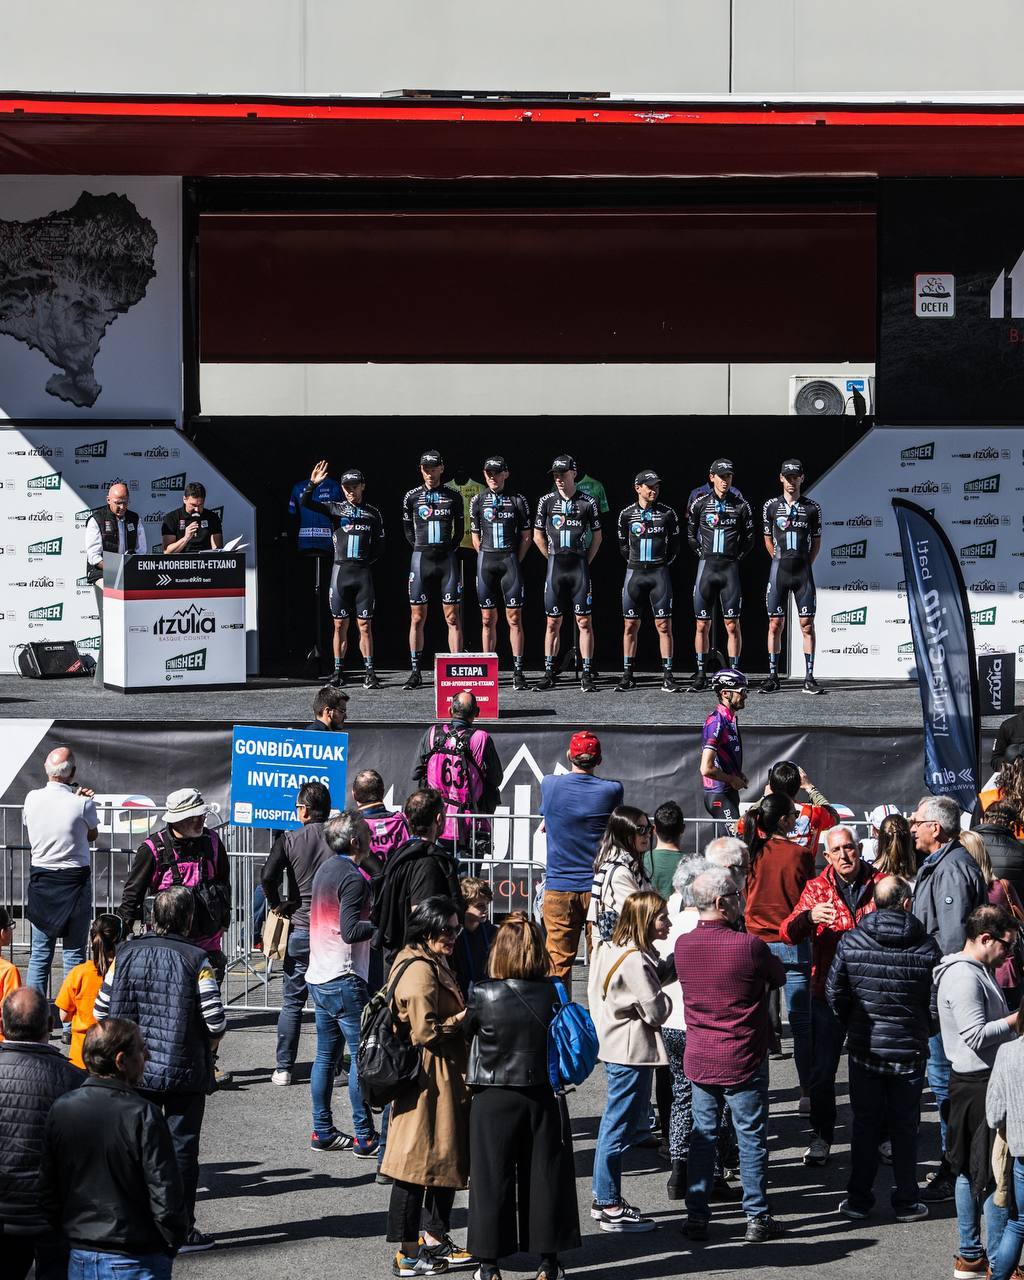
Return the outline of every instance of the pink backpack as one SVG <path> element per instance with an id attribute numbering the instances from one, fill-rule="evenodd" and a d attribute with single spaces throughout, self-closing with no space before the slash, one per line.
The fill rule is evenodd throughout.
<path id="1" fill-rule="evenodd" d="M 386 816 L 366 819 L 370 830 L 370 850 L 385 863 L 388 856 L 397 846 L 409 838 L 409 832 L 404 813 L 400 811 Z"/>
<path id="2" fill-rule="evenodd" d="M 440 791 L 445 798 L 447 819 L 442 834 L 444 840 L 470 840 L 473 825 L 468 819 L 460 819 L 458 815 L 475 812 L 484 790 L 483 759 L 487 736 L 483 730 L 473 730 L 464 726 L 432 726 L 428 743 L 429 747 L 425 776 L 426 785 Z M 490 823 L 478 819 L 477 828 L 479 832 L 490 831 Z"/>

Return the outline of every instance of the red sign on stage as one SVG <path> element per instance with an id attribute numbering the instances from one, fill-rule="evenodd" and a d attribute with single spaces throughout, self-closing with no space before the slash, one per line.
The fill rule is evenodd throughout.
<path id="1" fill-rule="evenodd" d="M 480 719 L 497 719 L 499 714 L 498 701 L 498 679 L 499 669 L 498 656 L 493 653 L 468 653 L 455 655 L 449 654 L 435 655 L 435 711 L 438 718 L 448 717 L 450 700 L 457 693 L 468 690 L 474 694 L 480 706 Z"/>

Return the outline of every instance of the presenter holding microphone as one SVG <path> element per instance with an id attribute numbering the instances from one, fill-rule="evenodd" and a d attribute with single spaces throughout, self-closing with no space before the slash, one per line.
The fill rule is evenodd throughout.
<path id="1" fill-rule="evenodd" d="M 223 531 L 219 514 L 205 508 L 206 490 L 201 482 L 191 482 L 185 486 L 182 507 L 168 514 L 162 525 L 162 541 L 164 554 L 190 553 L 223 549 Z"/>

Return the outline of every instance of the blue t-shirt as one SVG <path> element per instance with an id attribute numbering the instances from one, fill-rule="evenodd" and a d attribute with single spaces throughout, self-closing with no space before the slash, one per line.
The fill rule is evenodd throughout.
<path id="1" fill-rule="evenodd" d="M 562 775 L 549 775 L 542 778 L 540 812 L 544 816 L 547 845 L 546 889 L 573 892 L 590 892 L 594 876 L 593 866 L 599 844 L 612 810 L 623 803 L 623 786 L 621 782 L 582 773 L 570 773 Z"/>
<path id="2" fill-rule="evenodd" d="M 296 545 L 301 552 L 318 551 L 325 555 L 332 554 L 333 550 L 331 522 L 328 517 L 316 511 L 300 505 L 300 500 L 309 480 L 300 480 L 293 488 L 289 501 L 289 514 L 299 517 L 300 523 Z M 336 480 L 328 477 L 313 490 L 313 497 L 320 502 L 341 501 L 343 497 L 341 487 Z"/>

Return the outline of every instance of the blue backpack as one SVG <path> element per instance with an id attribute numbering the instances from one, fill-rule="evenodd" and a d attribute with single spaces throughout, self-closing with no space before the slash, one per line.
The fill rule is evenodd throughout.
<path id="1" fill-rule="evenodd" d="M 557 1093 L 564 1093 L 566 1086 L 580 1086 L 594 1070 L 598 1059 L 598 1040 L 596 1030 L 588 1011 L 582 1006 L 570 1001 L 561 980 L 553 979 L 553 985 L 561 1003 L 548 1028 L 548 1069 L 552 1088 Z"/>

